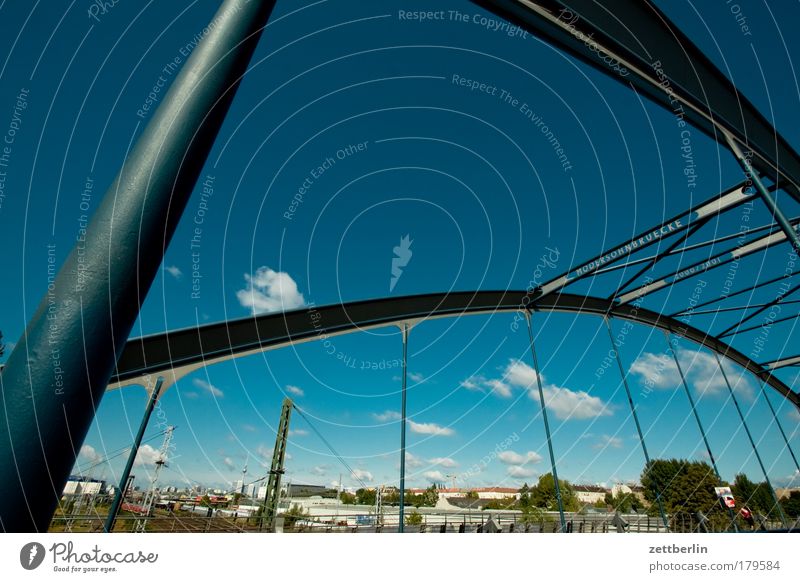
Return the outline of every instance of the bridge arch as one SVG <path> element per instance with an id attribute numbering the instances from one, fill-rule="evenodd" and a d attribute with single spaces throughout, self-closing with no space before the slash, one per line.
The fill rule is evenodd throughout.
<path id="1" fill-rule="evenodd" d="M 758 363 L 720 339 L 675 318 L 630 304 L 620 304 L 614 300 L 569 293 L 540 295 L 520 291 L 482 291 L 424 294 L 357 301 L 272 313 L 213 323 L 129 339 L 107 388 L 113 389 L 133 384 L 151 386 L 154 376 L 163 375 L 165 388 L 191 372 L 209 365 L 265 351 L 350 333 L 409 322 L 440 318 L 499 313 L 519 313 L 522 318 L 527 310 L 588 314 L 632 321 L 682 336 L 731 360 L 753 374 L 800 409 L 800 396 L 763 365 Z"/>

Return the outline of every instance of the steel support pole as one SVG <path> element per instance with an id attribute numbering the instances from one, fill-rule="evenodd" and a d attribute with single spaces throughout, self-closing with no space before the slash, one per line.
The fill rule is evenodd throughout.
<path id="1" fill-rule="evenodd" d="M 561 494 L 555 459 L 554 452 L 544 396 L 540 370 L 539 368 L 532 330 L 532 317 L 530 311 L 525 312 L 527 322 L 528 332 L 531 352 L 535 371 L 542 414 L 551 464 L 551 470 L 554 481 L 555 492 L 559 513 L 561 527 L 559 532 L 566 533 L 566 522 L 564 513 L 563 500 Z"/>
<path id="2" fill-rule="evenodd" d="M 747 178 L 751 180 L 758 193 L 777 223 L 784 232 L 796 251 L 800 253 L 800 239 L 797 233 L 787 218 L 778 206 L 777 202 L 769 191 L 762 182 L 758 174 L 752 166 L 748 158 L 743 153 L 736 141 L 724 129 L 722 132 L 731 150 L 744 172 Z"/>
<path id="3" fill-rule="evenodd" d="M 676 351 L 671 342 L 669 333 L 665 330 L 664 333 L 667 343 L 668 348 L 672 355 L 678 371 L 682 385 L 689 401 L 691 409 L 699 429 L 710 461 L 713 469 L 718 480 L 721 484 L 722 480 L 718 467 L 696 407 L 695 401 L 691 394 L 683 371 L 678 359 Z M 726 506 L 731 520 L 731 524 L 738 533 L 738 528 L 733 510 Z"/>
<path id="4" fill-rule="evenodd" d="M 622 365 L 621 358 L 614 342 L 613 334 L 608 316 L 603 317 L 607 329 L 612 351 L 616 359 L 629 404 L 645 459 L 647 470 L 650 470 L 650 459 L 639 420 L 629 387 L 624 369 Z M 669 525 L 663 505 L 662 492 L 659 490 L 656 491 L 656 499 L 662 520 L 666 529 L 669 530 Z"/>
<path id="5" fill-rule="evenodd" d="M 137 433 L 119 482 L 119 486 L 116 492 L 104 525 L 104 532 L 108 533 L 112 532 L 127 486 L 129 477 L 153 410 L 160 394 L 163 383 L 163 377 L 159 376 L 154 387 L 150 391 L 144 413 Z"/>
<path id="6" fill-rule="evenodd" d="M 292 411 L 296 408 L 290 398 L 284 398 L 280 416 L 266 490 L 259 521 L 259 531 L 263 530 L 264 522 L 266 520 L 269 531 L 275 532 L 275 520 L 278 514 L 282 475 L 285 473 L 285 461 Z M 305 418 L 301 411 L 297 409 L 301 417 Z M 315 431 L 315 427 L 309 423 Z"/>
<path id="7" fill-rule="evenodd" d="M 9 532 L 46 530 L 108 382 L 173 235 L 276 0 L 225 0 L 138 140 L 96 212 L 82 242 L 68 256 L 8 360 L 0 378 L 1 401 L 0 469 L 5 478 L 0 481 L 0 528 Z"/>
<path id="8" fill-rule="evenodd" d="M 778 511 L 782 523 L 786 526 L 787 522 L 774 488 L 772 485 L 769 477 L 757 448 L 756 444 L 753 438 L 734 392 L 726 374 L 720 358 L 718 354 L 714 352 L 717 363 L 736 409 L 740 419 L 765 479 Z"/>
<path id="9" fill-rule="evenodd" d="M 794 452 L 790 444 L 784 429 L 764 387 L 765 382 L 759 382 L 760 391 L 763 397 L 766 401 L 776 424 L 781 434 L 787 449 L 791 456 L 799 475 L 800 475 L 800 465 Z"/>
<path id="10" fill-rule="evenodd" d="M 407 343 L 409 327 L 407 323 L 403 323 L 401 327 L 403 344 L 402 349 L 402 367 L 401 410 L 401 439 L 400 480 L 399 503 L 399 516 L 398 533 L 404 533 L 404 525 L 405 479 L 406 443 L 407 389 Z"/>

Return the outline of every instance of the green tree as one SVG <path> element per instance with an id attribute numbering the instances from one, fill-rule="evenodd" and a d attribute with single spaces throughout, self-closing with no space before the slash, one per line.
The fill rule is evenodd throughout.
<path id="1" fill-rule="evenodd" d="M 202 506 L 209 507 L 211 506 L 211 502 L 209 497 L 206 493 L 201 499 L 200 504 Z"/>
<path id="2" fill-rule="evenodd" d="M 438 501 L 438 490 L 435 484 L 427 488 L 421 497 L 421 505 L 430 507 L 434 507 Z"/>
<path id="3" fill-rule="evenodd" d="M 467 499 L 472 500 L 476 500 L 480 497 L 479 496 L 477 492 L 473 490 L 470 490 L 466 492 L 465 497 Z"/>
<path id="4" fill-rule="evenodd" d="M 518 505 L 518 501 L 513 497 L 508 498 L 494 499 L 491 500 L 483 506 L 483 510 L 499 510 L 514 509 Z"/>
<path id="5" fill-rule="evenodd" d="M 522 509 L 522 514 L 520 517 L 520 522 L 524 524 L 525 523 L 541 523 L 546 521 L 546 517 L 543 511 L 531 504 L 530 504 Z"/>
<path id="6" fill-rule="evenodd" d="M 766 515 L 777 519 L 779 515 L 773 494 L 769 486 L 766 482 L 761 482 L 757 485 L 754 497 L 757 507 L 761 508 Z"/>
<path id="7" fill-rule="evenodd" d="M 351 505 L 356 503 L 356 497 L 354 494 L 344 491 L 342 491 L 339 498 L 343 504 Z"/>
<path id="8" fill-rule="evenodd" d="M 304 518 L 308 518 L 309 513 L 302 508 L 299 504 L 294 504 L 283 514 L 285 525 L 289 526 L 294 525 L 296 521 Z"/>
<path id="9" fill-rule="evenodd" d="M 788 517 L 795 518 L 800 517 L 800 491 L 792 491 L 788 498 L 785 498 L 781 500 L 784 512 Z"/>
<path id="10" fill-rule="evenodd" d="M 737 474 L 731 489 L 738 504 L 747 506 L 753 511 L 759 512 L 768 516 L 777 513 L 773 496 L 769 486 L 766 482 L 755 483 L 744 474 Z"/>
<path id="11" fill-rule="evenodd" d="M 399 490 L 395 489 L 390 489 L 385 491 L 384 490 L 383 499 L 383 503 L 389 505 L 395 505 L 399 504 Z"/>
<path id="12" fill-rule="evenodd" d="M 732 492 L 738 504 L 746 505 L 752 509 L 757 509 L 753 503 L 754 496 L 757 486 L 747 475 L 742 473 L 735 476 L 734 482 L 731 486 Z"/>
<path id="13" fill-rule="evenodd" d="M 661 494 L 665 511 L 670 514 L 683 513 L 694 514 L 700 510 L 710 518 L 712 513 L 721 513 L 723 509 L 717 498 L 714 488 L 722 485 L 711 466 L 704 462 L 673 459 L 657 459 L 651 461 L 642 472 L 641 479 L 645 492 L 645 497 L 652 505 L 657 507 L 657 495 Z"/>
<path id="14" fill-rule="evenodd" d="M 677 459 L 655 459 L 646 464 L 641 476 L 641 480 L 644 491 L 645 498 L 653 505 L 657 505 L 657 501 L 660 494 L 663 503 L 666 504 L 666 500 L 670 497 L 669 493 L 672 486 L 674 478 L 681 472 L 686 461 L 681 461 Z"/>
<path id="15" fill-rule="evenodd" d="M 527 483 L 524 483 L 522 487 L 519 490 L 519 506 L 522 508 L 528 507 L 530 504 L 530 488 Z"/>
<path id="16" fill-rule="evenodd" d="M 423 521 L 423 516 L 416 511 L 412 511 L 412 512 L 405 516 L 405 525 L 421 525 Z"/>
<path id="17" fill-rule="evenodd" d="M 626 493 L 620 492 L 620 494 L 616 496 L 611 496 L 609 493 L 606 497 L 611 500 L 607 504 L 621 513 L 629 513 L 633 510 L 639 512 L 643 507 L 640 499 L 632 493 Z"/>
<path id="18" fill-rule="evenodd" d="M 362 505 L 375 505 L 376 501 L 376 491 L 373 489 L 369 489 L 361 488 L 356 491 L 356 503 Z"/>
<path id="19" fill-rule="evenodd" d="M 541 476 L 536 486 L 531 489 L 530 497 L 532 505 L 543 508 L 553 510 L 558 509 L 558 505 L 555 490 L 555 480 L 550 472 Z M 577 511 L 580 505 L 572 487 L 568 481 L 559 479 L 559 485 L 563 506 L 565 511 Z"/>

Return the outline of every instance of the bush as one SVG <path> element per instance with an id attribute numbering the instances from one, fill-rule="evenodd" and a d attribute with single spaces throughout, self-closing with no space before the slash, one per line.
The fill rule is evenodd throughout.
<path id="1" fill-rule="evenodd" d="M 410 514 L 406 515 L 405 520 L 405 525 L 421 525 L 423 522 L 423 516 L 419 513 L 413 510 Z"/>

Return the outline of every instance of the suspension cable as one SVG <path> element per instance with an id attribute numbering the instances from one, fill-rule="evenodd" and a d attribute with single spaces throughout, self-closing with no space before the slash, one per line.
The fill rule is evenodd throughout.
<path id="1" fill-rule="evenodd" d="M 369 488 L 366 484 L 350 466 L 344 459 L 333 447 L 330 443 L 324 436 L 308 418 L 303 412 L 303 411 L 292 402 L 292 406 L 297 413 L 306 421 L 308 425 L 317 435 L 332 453 L 343 465 L 354 478 L 362 485 L 365 490 Z"/>

